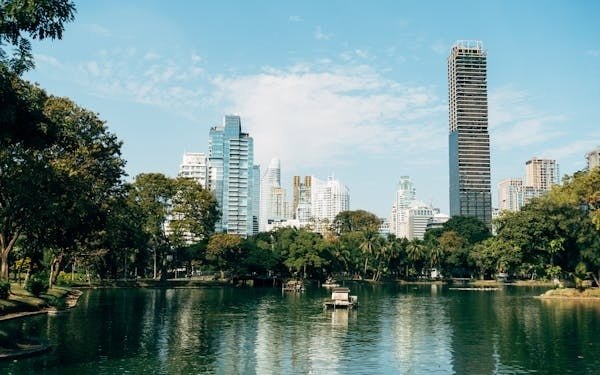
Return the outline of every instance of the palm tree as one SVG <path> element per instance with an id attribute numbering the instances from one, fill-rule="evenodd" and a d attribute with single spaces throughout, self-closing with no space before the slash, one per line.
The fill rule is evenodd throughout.
<path id="1" fill-rule="evenodd" d="M 422 240 L 414 239 L 409 242 L 406 248 L 408 259 L 412 261 L 414 265 L 425 257 L 426 253 L 426 247 Z"/>
<path id="2" fill-rule="evenodd" d="M 364 234 L 364 238 L 362 242 L 359 247 L 361 251 L 365 254 L 364 277 L 366 277 L 367 268 L 368 262 L 368 258 L 370 254 L 373 254 L 377 246 L 377 242 L 378 238 L 376 233 L 372 231 L 366 231 Z"/>
<path id="3" fill-rule="evenodd" d="M 430 267 L 431 268 L 439 268 L 439 266 L 445 254 L 444 248 L 442 246 L 438 245 L 437 246 L 433 246 L 429 249 Z"/>

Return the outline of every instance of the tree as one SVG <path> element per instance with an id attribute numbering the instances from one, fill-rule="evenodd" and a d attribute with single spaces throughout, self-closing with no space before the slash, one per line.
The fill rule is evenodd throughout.
<path id="1" fill-rule="evenodd" d="M 50 286 L 54 283 L 67 257 L 81 248 L 88 247 L 92 232 L 105 228 L 109 201 L 121 186 L 121 180 L 124 175 L 124 161 L 121 157 L 121 143 L 116 136 L 108 131 L 104 122 L 98 118 L 96 114 L 78 106 L 68 99 L 62 98 L 50 97 L 45 106 L 45 114 L 53 123 L 58 124 L 57 141 L 44 152 L 51 168 L 55 171 L 56 179 L 54 183 L 56 196 L 52 196 L 51 221 L 44 223 L 48 230 L 48 243 L 55 251 L 50 270 Z"/>
<path id="2" fill-rule="evenodd" d="M 425 244 L 422 240 L 416 239 L 412 239 L 408 244 L 406 248 L 407 256 L 409 260 L 413 263 L 413 265 L 418 272 L 421 271 L 421 267 L 418 266 L 422 260 L 424 260 L 426 253 L 426 248 Z"/>
<path id="3" fill-rule="evenodd" d="M 161 279 L 166 280 L 166 252 L 170 250 L 170 245 L 165 232 L 165 225 L 173 195 L 175 190 L 171 179 L 160 173 L 150 173 L 146 174 L 139 174 L 132 185 L 132 196 L 135 203 L 142 210 L 143 220 L 142 227 L 149 239 L 148 246 L 152 249 L 154 257 L 154 278 L 157 278 L 157 269 L 160 261 L 161 275 Z"/>
<path id="4" fill-rule="evenodd" d="M 364 267 L 363 277 L 366 277 L 369 256 L 374 254 L 378 246 L 379 237 L 378 233 L 370 230 L 363 232 L 363 239 L 360 245 L 360 249 L 363 253 L 365 258 Z"/>
<path id="5" fill-rule="evenodd" d="M 192 179 L 184 178 L 178 178 L 173 181 L 174 185 L 174 195 L 172 199 L 172 219 L 169 223 L 170 230 L 183 236 L 191 236 L 191 242 L 208 238 L 214 231 L 216 223 L 220 216 L 217 201 L 214 195 Z"/>
<path id="6" fill-rule="evenodd" d="M 443 231 L 453 231 L 466 240 L 468 244 L 474 244 L 482 241 L 491 236 L 490 232 L 486 225 L 482 221 L 475 217 L 469 216 L 454 216 L 443 224 Z"/>
<path id="7" fill-rule="evenodd" d="M 358 231 L 367 232 L 367 231 L 374 232 L 378 231 L 380 224 L 380 220 L 375 214 L 362 210 L 357 210 L 353 211 L 343 211 L 337 214 L 332 225 L 336 233 L 339 235 L 350 232 Z"/>
<path id="8" fill-rule="evenodd" d="M 327 260 L 323 253 L 325 249 L 325 243 L 320 234 L 301 229 L 300 228 L 293 242 L 290 246 L 288 256 L 284 261 L 284 264 L 291 270 L 302 273 L 304 277 L 327 264 Z"/>
<path id="9" fill-rule="evenodd" d="M 18 74 L 20 74 L 34 66 L 30 42 L 24 34 L 33 39 L 61 39 L 64 31 L 64 24 L 74 19 L 75 7 L 71 1 L 67 0 L 5 0 L 0 3 L 0 63 Z M 6 43 L 12 46 L 16 49 L 10 58 L 2 46 Z"/>
<path id="10" fill-rule="evenodd" d="M 236 235 L 224 233 L 217 233 L 210 238 L 207 247 L 207 259 L 215 261 L 220 270 L 221 278 L 225 279 L 225 270 L 230 269 L 237 272 L 245 257 L 242 245 L 242 238 Z"/>

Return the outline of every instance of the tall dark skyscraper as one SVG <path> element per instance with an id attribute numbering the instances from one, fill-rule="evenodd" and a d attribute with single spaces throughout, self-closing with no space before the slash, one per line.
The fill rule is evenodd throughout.
<path id="1" fill-rule="evenodd" d="M 490 167 L 490 152 L 488 124 L 487 77 L 487 57 L 481 41 L 459 41 L 452 47 L 448 62 L 449 104 L 449 152 L 450 212 L 451 216 L 475 216 L 491 227 L 491 190 Z"/>

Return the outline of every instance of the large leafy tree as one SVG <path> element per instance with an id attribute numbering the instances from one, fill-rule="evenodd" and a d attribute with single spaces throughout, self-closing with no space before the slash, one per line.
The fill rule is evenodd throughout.
<path id="1" fill-rule="evenodd" d="M 377 231 L 380 225 L 380 219 L 374 214 L 364 210 L 356 210 L 354 211 L 344 211 L 337 214 L 332 224 L 333 228 L 337 234 L 341 234 L 359 231 Z"/>
<path id="2" fill-rule="evenodd" d="M 320 234 L 301 229 L 300 229 L 295 237 L 294 241 L 290 246 L 288 256 L 284 262 L 285 265 L 291 270 L 299 272 L 302 272 L 304 277 L 318 270 L 328 263 L 327 258 L 324 253 L 325 249 L 325 242 Z"/>
<path id="3" fill-rule="evenodd" d="M 242 245 L 242 239 L 240 236 L 226 233 L 217 233 L 211 237 L 207 245 L 206 254 L 208 260 L 214 261 L 219 268 L 221 274 L 221 278 L 225 278 L 225 270 L 230 269 L 235 273 L 239 272 L 241 265 L 246 257 L 245 249 Z"/>
<path id="4" fill-rule="evenodd" d="M 173 181 L 174 187 L 174 195 L 172 199 L 172 219 L 169 223 L 170 230 L 182 237 L 192 237 L 188 240 L 201 240 L 206 239 L 214 232 L 215 224 L 220 217 L 220 213 L 216 199 L 214 195 L 192 179 L 184 178 L 178 178 Z"/>
<path id="5" fill-rule="evenodd" d="M 34 65 L 29 38 L 42 40 L 47 39 L 61 39 L 64 31 L 64 25 L 74 19 L 75 7 L 71 1 L 67 0 L 1 0 L 0 5 L 0 63 L 19 75 L 26 70 L 31 69 Z M 6 45 L 10 45 L 14 50 L 11 55 L 6 50 Z"/>
<path id="6" fill-rule="evenodd" d="M 172 198 L 175 192 L 174 186 L 171 179 L 164 175 L 159 173 L 147 173 L 137 175 L 132 185 L 132 198 L 141 211 L 143 216 L 142 228 L 148 237 L 149 241 L 148 246 L 154 254 L 154 278 L 157 277 L 158 266 L 160 265 L 161 269 L 161 278 L 166 279 L 166 254 L 170 248 L 169 241 L 166 234 L 165 227 L 166 221 L 168 216 Z"/>

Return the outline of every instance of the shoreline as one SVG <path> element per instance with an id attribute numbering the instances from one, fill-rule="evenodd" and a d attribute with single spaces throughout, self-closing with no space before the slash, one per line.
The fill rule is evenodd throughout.
<path id="1" fill-rule="evenodd" d="M 547 291 L 541 295 L 533 297 L 542 300 L 570 300 L 577 301 L 575 300 L 584 301 L 600 301 L 600 288 L 596 287 L 597 288 L 589 288 L 581 290 L 574 288 L 562 288 L 552 289 Z"/>
<path id="2" fill-rule="evenodd" d="M 17 319 L 32 316 L 51 313 L 56 313 L 62 311 L 67 311 L 73 308 L 77 305 L 79 299 L 83 293 L 80 289 L 71 289 L 64 294 L 61 298 L 65 301 L 65 309 L 58 309 L 54 306 L 48 306 L 46 305 L 38 308 L 38 310 L 20 311 L 11 312 L 9 313 L 0 315 L 0 321 L 5 321 Z M 24 304 L 21 306 L 31 308 L 33 305 Z"/>

